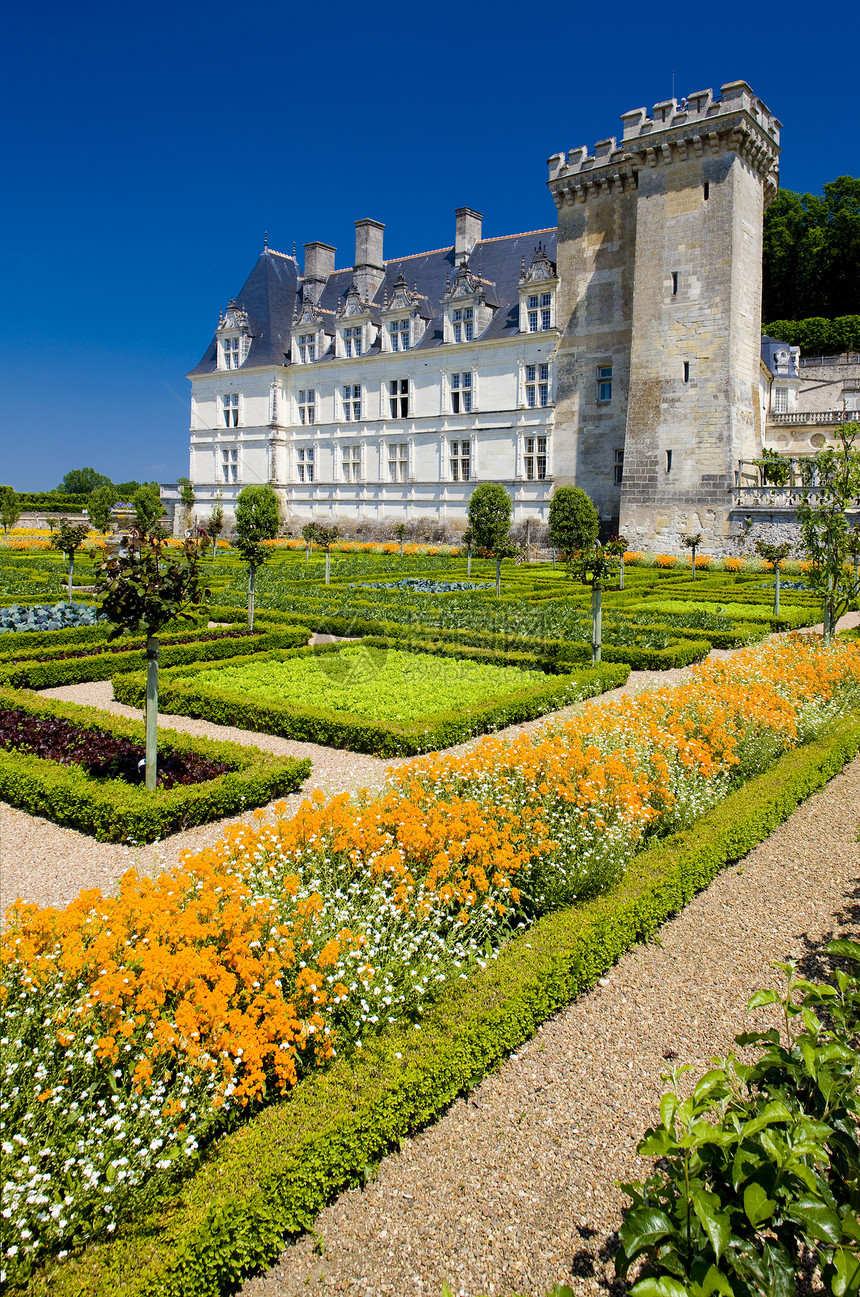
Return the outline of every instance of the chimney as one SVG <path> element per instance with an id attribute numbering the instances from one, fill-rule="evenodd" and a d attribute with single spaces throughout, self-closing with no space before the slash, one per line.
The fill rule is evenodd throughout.
<path id="1" fill-rule="evenodd" d="M 482 236 L 482 214 L 467 207 L 463 207 L 455 210 L 456 226 L 455 251 L 455 261 L 459 264 L 464 257 L 469 257 Z"/>
<path id="2" fill-rule="evenodd" d="M 362 301 L 372 301 L 385 276 L 385 269 L 383 259 L 383 240 L 384 224 L 370 218 L 365 218 L 355 222 L 356 232 L 354 279 Z"/>
<path id="3" fill-rule="evenodd" d="M 304 268 L 305 292 L 317 303 L 325 283 L 329 276 L 334 272 L 336 247 L 320 242 L 304 243 L 305 256 Z"/>

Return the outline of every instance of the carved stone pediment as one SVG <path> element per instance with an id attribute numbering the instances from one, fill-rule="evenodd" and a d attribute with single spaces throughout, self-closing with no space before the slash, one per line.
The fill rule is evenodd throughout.
<path id="1" fill-rule="evenodd" d="M 519 283 L 521 288 L 532 284 L 552 282 L 557 281 L 557 264 L 551 261 L 542 243 L 535 248 L 530 264 L 527 268 L 523 259 L 520 279 Z"/>
<path id="2" fill-rule="evenodd" d="M 318 328 L 323 319 L 323 312 L 311 298 L 303 298 L 301 302 L 297 301 L 293 318 L 293 327 L 299 327 L 303 326 L 314 329 Z"/>
<path id="3" fill-rule="evenodd" d="M 336 317 L 340 319 L 347 319 L 359 317 L 369 318 L 370 312 L 370 304 L 362 300 L 357 284 L 353 280 L 343 299 L 338 302 Z"/>
<path id="4" fill-rule="evenodd" d="M 250 333 L 250 328 L 247 313 L 237 305 L 235 299 L 231 299 L 224 313 L 219 315 L 217 330 L 219 334 L 228 331 L 238 331 L 242 333 Z"/>

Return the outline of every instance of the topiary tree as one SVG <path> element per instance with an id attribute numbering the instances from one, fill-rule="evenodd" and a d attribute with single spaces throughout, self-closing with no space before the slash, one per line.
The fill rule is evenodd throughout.
<path id="1" fill-rule="evenodd" d="M 320 525 L 314 525 L 314 541 L 325 551 L 325 583 L 330 584 L 330 562 L 331 548 L 338 539 L 339 531 L 337 527 L 326 528 Z"/>
<path id="2" fill-rule="evenodd" d="M 555 492 L 550 503 L 549 520 L 550 543 L 566 557 L 578 551 L 592 548 L 596 545 L 599 531 L 599 515 L 592 501 L 584 491 L 575 487 L 560 487 Z"/>
<path id="3" fill-rule="evenodd" d="M 180 491 L 180 500 L 183 510 L 183 530 L 187 530 L 191 520 L 191 513 L 196 499 L 192 484 L 189 478 L 180 476 L 177 480 Z"/>
<path id="4" fill-rule="evenodd" d="M 486 482 L 477 487 L 470 498 L 468 509 L 469 528 L 476 547 L 489 553 L 496 559 L 496 595 L 500 597 L 501 583 L 501 561 L 519 551 L 508 541 L 511 519 L 511 499 L 502 484 Z"/>
<path id="5" fill-rule="evenodd" d="M 75 553 L 83 544 L 88 532 L 88 527 L 84 525 L 72 525 L 67 518 L 61 518 L 57 534 L 52 533 L 50 542 L 51 546 L 64 554 L 68 562 L 68 597 L 71 602 L 72 598 L 73 573 Z"/>
<path id="6" fill-rule="evenodd" d="M 145 535 L 153 535 L 157 528 L 162 537 L 164 533 L 160 526 L 160 520 L 164 513 L 159 491 L 157 485 L 148 484 L 139 488 L 132 496 L 132 502 L 135 512 L 138 530 Z"/>
<path id="7" fill-rule="evenodd" d="M 278 498 L 272 487 L 267 484 L 245 486 L 237 497 L 235 512 L 236 528 L 236 544 L 242 558 L 248 567 L 248 630 L 253 631 L 255 587 L 257 571 L 271 555 L 271 550 L 264 545 L 264 541 L 274 539 L 280 526 L 280 508 Z"/>
<path id="8" fill-rule="evenodd" d="M 682 544 L 691 550 L 691 565 L 692 579 L 695 580 L 696 566 L 696 552 L 704 538 L 702 533 L 684 535 L 682 539 Z"/>
<path id="9" fill-rule="evenodd" d="M 99 614 L 111 623 L 109 638 L 125 633 L 145 633 L 147 671 L 145 720 L 146 738 L 145 787 L 155 790 L 157 775 L 157 741 L 159 632 L 175 618 L 192 619 L 194 612 L 204 606 L 211 592 L 202 585 L 201 562 L 208 539 L 204 530 L 198 529 L 194 537 L 186 540 L 182 550 L 163 553 L 164 538 L 143 532 L 132 532 L 131 543 L 99 566 L 97 591 Z"/>
<path id="10" fill-rule="evenodd" d="M 463 536 L 463 542 L 466 547 L 467 557 L 467 577 L 471 576 L 472 553 L 474 541 L 473 528 L 467 527 Z"/>
<path id="11" fill-rule="evenodd" d="M 394 528 L 394 532 L 395 538 L 400 542 L 400 554 L 401 560 L 404 556 L 404 543 L 408 533 L 408 526 L 403 522 L 398 522 Z"/>
<path id="12" fill-rule="evenodd" d="M 778 545 L 770 544 L 758 540 L 755 544 L 755 549 L 762 558 L 773 565 L 775 576 L 773 615 L 778 617 L 780 609 L 780 592 L 781 564 L 789 555 L 791 548 L 789 544 L 785 543 Z"/>
<path id="13" fill-rule="evenodd" d="M 218 540 L 225 527 L 223 508 L 221 501 L 221 494 L 219 489 L 206 528 L 213 545 L 213 552 L 212 563 L 214 568 L 216 558 Z"/>
<path id="14" fill-rule="evenodd" d="M 120 497 L 118 490 L 111 484 L 105 484 L 96 488 L 89 497 L 87 503 L 87 509 L 89 520 L 93 527 L 102 532 L 107 532 L 110 526 L 111 518 L 111 508 L 119 501 Z"/>
<path id="15" fill-rule="evenodd" d="M 855 448 L 860 434 L 860 424 L 844 424 L 837 432 L 838 446 L 823 449 L 814 457 L 815 483 L 810 492 L 804 494 L 798 513 L 803 543 L 811 568 L 808 577 L 809 582 L 822 596 L 825 641 L 832 639 L 838 621 L 860 594 L 857 581 L 849 575 L 852 555 L 852 532 L 846 510 L 860 506 L 860 450 Z"/>
<path id="16" fill-rule="evenodd" d="M 317 527 L 315 523 L 311 522 L 303 526 L 301 534 L 306 543 L 306 563 L 309 562 L 313 546 L 316 539 Z"/>
<path id="17" fill-rule="evenodd" d="M 22 512 L 22 507 L 19 497 L 12 486 L 1 486 L 0 491 L 0 518 L 5 534 L 17 524 Z"/>
<path id="18" fill-rule="evenodd" d="M 592 666 L 600 663 L 602 655 L 602 594 L 605 584 L 617 570 L 619 563 L 619 556 L 616 546 L 625 543 L 620 541 L 604 546 L 596 543 L 571 555 L 568 561 L 568 571 L 572 578 L 592 587 Z"/>

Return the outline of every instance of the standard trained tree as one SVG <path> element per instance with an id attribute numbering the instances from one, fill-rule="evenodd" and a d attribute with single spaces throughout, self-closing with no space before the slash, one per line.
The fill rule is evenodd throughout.
<path id="1" fill-rule="evenodd" d="M 99 581 L 97 588 L 99 613 L 111 623 L 110 639 L 122 633 L 143 633 L 146 637 L 147 682 L 146 687 L 146 747 L 145 786 L 154 791 L 157 777 L 157 741 L 159 632 L 175 618 L 190 619 L 208 600 L 211 592 L 202 585 L 201 562 L 208 539 L 202 528 L 196 536 L 186 540 L 182 549 L 163 552 L 164 538 L 139 532 L 133 533 L 132 542 L 123 552 L 105 560 L 98 570 Z"/>
<path id="2" fill-rule="evenodd" d="M 160 521 L 164 514 L 164 510 L 161 500 L 158 485 L 154 483 L 149 483 L 139 488 L 132 496 L 132 502 L 135 512 L 138 529 L 148 535 L 152 535 L 157 526 L 160 530 Z"/>
<path id="3" fill-rule="evenodd" d="M 271 555 L 271 550 L 262 543 L 276 537 L 280 524 L 280 508 L 277 495 L 268 484 L 245 486 L 237 497 L 235 512 L 236 530 L 236 544 L 242 558 L 248 567 L 248 630 L 253 631 L 255 587 L 257 571 Z"/>
<path id="4" fill-rule="evenodd" d="M 18 521 L 22 512 L 22 507 L 18 496 L 13 487 L 9 486 L 0 486 L 0 523 L 3 527 L 5 535 Z"/>
<path id="5" fill-rule="evenodd" d="M 552 546 L 567 557 L 578 551 L 588 549 L 596 544 L 599 531 L 599 516 L 593 503 L 583 490 L 573 487 L 560 487 L 555 492 L 550 503 L 549 520 L 549 533 Z"/>
<path id="6" fill-rule="evenodd" d="M 508 539 L 511 522 L 511 499 L 502 484 L 486 482 L 477 487 L 470 498 L 468 509 L 469 529 L 473 543 L 477 548 L 489 552 L 496 560 L 496 594 L 500 596 L 502 559 L 518 552 Z"/>
<path id="7" fill-rule="evenodd" d="M 778 617 L 780 610 L 780 592 L 781 566 L 791 551 L 791 547 L 788 543 L 778 544 L 771 544 L 761 541 L 757 541 L 754 546 L 758 554 L 773 566 L 775 575 L 773 615 Z"/>
<path id="8" fill-rule="evenodd" d="M 860 595 L 851 565 L 853 554 L 853 532 L 846 512 L 860 507 L 860 424 L 844 424 L 836 433 L 839 446 L 822 449 L 813 459 L 814 472 L 798 509 L 798 515 L 803 543 L 811 568 L 807 580 L 822 595 L 824 636 L 828 642 L 835 633 L 837 621 Z"/>
<path id="9" fill-rule="evenodd" d="M 119 501 L 120 496 L 116 488 L 111 483 L 96 488 L 89 497 L 87 503 L 87 511 L 90 522 L 94 528 L 102 532 L 107 532 L 110 526 L 112 507 Z"/>
<path id="10" fill-rule="evenodd" d="M 72 599 L 72 588 L 75 553 L 83 544 L 88 532 L 88 527 L 84 525 L 75 526 L 66 518 L 61 518 L 58 533 L 52 534 L 50 543 L 52 547 L 61 551 L 65 556 L 68 562 L 68 595 L 70 602 Z"/>

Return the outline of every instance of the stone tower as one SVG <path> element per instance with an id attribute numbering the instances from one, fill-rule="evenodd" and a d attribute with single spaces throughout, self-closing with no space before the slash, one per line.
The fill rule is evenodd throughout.
<path id="1" fill-rule="evenodd" d="M 558 267 L 561 284 L 555 440 L 555 484 L 574 483 L 589 492 L 608 528 L 618 527 L 632 545 L 676 549 L 681 533 L 702 531 L 715 543 L 728 535 L 732 488 L 739 459 L 760 455 L 759 399 L 760 317 L 763 210 L 776 192 L 780 125 L 745 82 L 723 85 L 719 101 L 708 91 L 655 105 L 650 118 L 643 108 L 623 115 L 623 138 L 600 141 L 590 156 L 585 148 L 551 157 L 549 185 L 559 211 Z"/>

